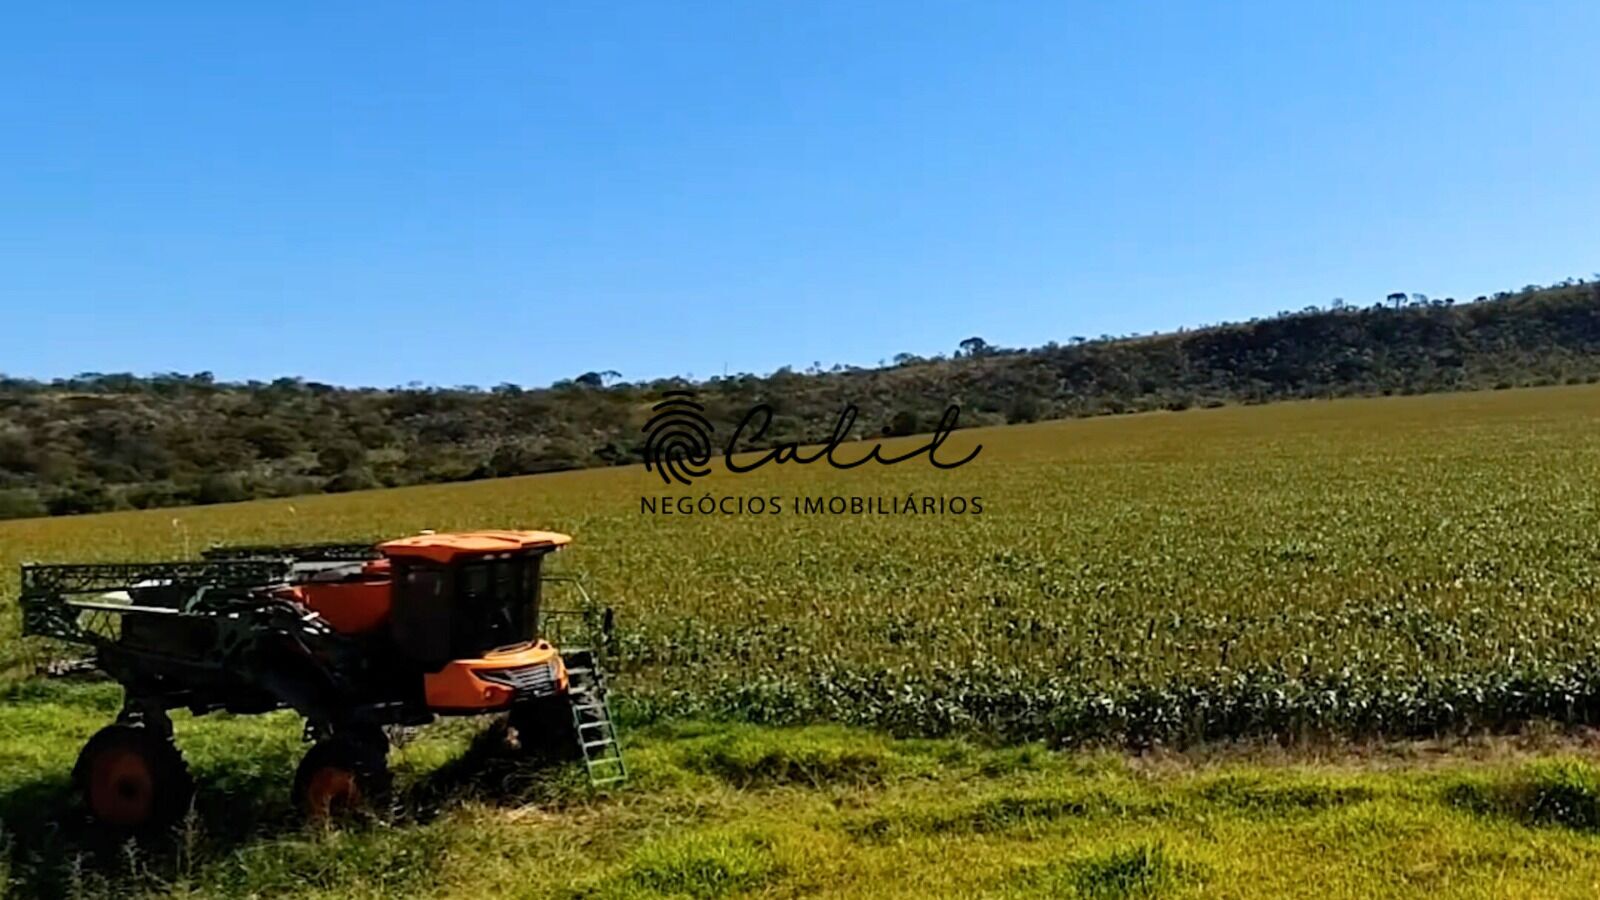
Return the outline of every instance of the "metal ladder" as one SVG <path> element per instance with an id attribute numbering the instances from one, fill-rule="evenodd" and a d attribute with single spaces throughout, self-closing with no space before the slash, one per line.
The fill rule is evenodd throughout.
<path id="1" fill-rule="evenodd" d="M 591 650 L 575 650 L 565 654 L 575 735 L 581 751 L 590 785 L 596 787 L 622 782 L 628 777 L 611 714 L 604 677 Z"/>

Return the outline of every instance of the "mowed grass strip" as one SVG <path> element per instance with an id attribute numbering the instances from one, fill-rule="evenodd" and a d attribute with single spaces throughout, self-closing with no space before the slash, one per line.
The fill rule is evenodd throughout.
<path id="1" fill-rule="evenodd" d="M 1294 403 L 1079 420 L 956 433 L 945 449 L 955 458 L 980 441 L 984 452 L 963 468 L 940 472 L 919 461 L 842 471 L 822 466 L 770 466 L 742 475 L 718 471 L 686 490 L 670 490 L 640 467 L 214 507 L 0 523 L 0 662 L 15 675 L 52 650 L 16 641 L 14 564 L 22 560 L 105 560 L 192 555 L 211 543 L 380 538 L 425 529 L 537 525 L 577 536 L 560 567 L 585 574 L 599 597 L 619 611 L 618 684 L 636 717 L 727 717 L 765 723 L 841 722 L 912 736 L 983 734 L 1011 741 L 1189 743 L 1239 735 L 1427 734 L 1546 718 L 1584 724 L 1600 717 L 1600 387 L 1578 386 L 1463 394 Z M 982 515 L 795 515 L 794 497 L 916 497 L 982 497 Z M 781 515 L 642 514 L 640 496 L 783 497 Z"/>
<path id="2" fill-rule="evenodd" d="M 627 743 L 635 779 L 623 789 L 593 796 L 567 772 L 535 771 L 513 762 L 477 760 L 470 775 L 457 765 L 475 733 L 466 721 L 423 729 L 394 753 L 399 802 L 372 819 L 329 831 L 301 826 L 286 803 L 289 773 L 301 748 L 289 716 L 178 718 L 177 736 L 200 782 L 196 816 L 170 836 L 121 845 L 85 825 L 64 781 L 77 745 L 105 720 L 110 693 L 99 686 L 56 686 L 11 697 L 0 709 L 0 818 L 6 834 L 0 879 L 17 896 L 700 898 L 760 897 L 1419 897 L 1592 896 L 1600 880 L 1600 770 L 1578 743 L 1549 758 L 1482 744 L 1422 767 L 1239 751 L 1214 760 L 1170 755 L 1154 761 L 1112 753 L 988 747 L 960 740 L 899 740 L 839 726 L 792 728 L 687 722 L 633 729 Z"/>

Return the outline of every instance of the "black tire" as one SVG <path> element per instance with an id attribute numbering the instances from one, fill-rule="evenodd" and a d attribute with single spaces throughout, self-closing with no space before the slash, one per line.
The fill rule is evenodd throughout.
<path id="1" fill-rule="evenodd" d="M 71 773 L 74 785 L 94 819 L 107 826 L 134 831 L 151 830 L 171 826 L 188 812 L 194 791 L 193 782 L 183 758 L 170 737 L 158 729 L 128 724 L 114 724 L 101 729 L 85 744 Z"/>
<path id="2" fill-rule="evenodd" d="M 513 707 L 508 718 L 508 723 L 517 746 L 522 753 L 532 758 L 554 763 L 571 761 L 581 758 L 569 695 L 560 695 L 519 704 Z"/>
<path id="3" fill-rule="evenodd" d="M 388 801 L 392 783 L 386 760 L 387 744 L 336 737 L 314 745 L 298 765 L 293 786 L 293 798 L 297 809 L 309 822 L 323 822 L 381 809 Z"/>

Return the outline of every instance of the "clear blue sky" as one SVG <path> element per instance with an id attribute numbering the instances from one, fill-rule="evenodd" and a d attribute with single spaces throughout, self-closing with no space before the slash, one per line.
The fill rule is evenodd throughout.
<path id="1" fill-rule="evenodd" d="M 1600 3 L 1573 3 L 1204 3 L 554 3 L 382 5 L 164 3 L 28 4 L 8 10 L 0 51 L 0 372 L 45 378 L 85 371 L 210 371 L 230 380 L 295 375 L 347 385 L 540 383 L 604 368 L 631 378 L 879 361 L 901 351 L 946 353 L 971 334 L 1008 346 L 1229 320 L 1343 298 L 1367 304 L 1394 289 L 1463 297 L 1600 270 Z"/>

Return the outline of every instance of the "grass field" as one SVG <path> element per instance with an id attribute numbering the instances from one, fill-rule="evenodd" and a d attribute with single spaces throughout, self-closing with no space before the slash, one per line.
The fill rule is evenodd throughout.
<path id="1" fill-rule="evenodd" d="M 1403 746 L 1320 761 L 1314 754 L 1257 749 L 1210 758 L 1048 751 L 1036 746 L 987 748 L 956 740 L 893 740 L 871 731 L 684 723 L 650 726 L 629 733 L 634 779 L 617 793 L 592 797 L 567 773 L 530 773 L 503 759 L 451 764 L 469 748 L 464 727 L 434 726 L 392 753 L 402 802 L 378 821 L 323 832 L 294 825 L 284 782 L 301 749 L 290 717 L 176 719 L 178 737 L 202 786 L 193 820 L 170 840 L 108 846 L 70 814 L 64 777 L 79 744 L 117 708 L 109 686 L 34 685 L 14 689 L 0 710 L 0 817 L 8 827 L 5 878 L 17 896 L 183 896 L 677 898 L 838 896 L 929 897 L 1592 897 L 1600 887 L 1600 779 L 1590 746 L 1560 739 L 1468 742 L 1441 756 L 1436 746 Z"/>
<path id="2" fill-rule="evenodd" d="M 63 782 L 79 743 L 115 710 L 114 690 L 20 679 L 50 648 L 16 640 L 15 575 L 0 580 L 0 658 L 11 682 L 0 718 L 0 814 L 11 836 L 11 876 L 25 893 L 177 888 L 202 893 L 686 896 L 899 893 L 1121 896 L 1459 893 L 1592 896 L 1600 876 L 1600 777 L 1586 763 L 1514 758 L 1374 770 L 1367 762 L 1237 761 L 1146 770 L 1119 749 L 1256 736 L 1330 748 L 1337 739 L 1512 729 L 1534 719 L 1578 726 L 1600 718 L 1600 492 L 1600 389 L 1586 386 L 1220 409 L 1070 421 L 957 433 L 946 450 L 985 445 L 973 464 L 941 473 L 915 461 L 884 470 L 783 466 L 740 475 L 718 471 L 683 495 L 636 468 L 228 506 L 0 523 L 0 563 L 186 556 L 213 542 L 380 538 L 425 528 L 540 526 L 577 536 L 560 568 L 580 572 L 619 615 L 618 676 L 638 778 L 617 797 L 590 799 L 567 781 L 489 766 L 481 776 L 447 762 L 468 740 L 461 726 L 439 727 L 397 756 L 409 798 L 395 825 L 316 836 L 287 827 L 284 796 L 299 737 L 288 718 L 182 721 L 178 728 L 211 804 L 187 845 L 123 854 L 73 830 Z M 981 496 L 982 515 L 794 515 L 792 497 Z M 783 496 L 782 515 L 642 514 L 640 496 Z M 1026 742 L 1096 744 L 1100 750 L 1049 754 Z M 769 726 L 819 722 L 837 726 L 791 732 Z"/>

